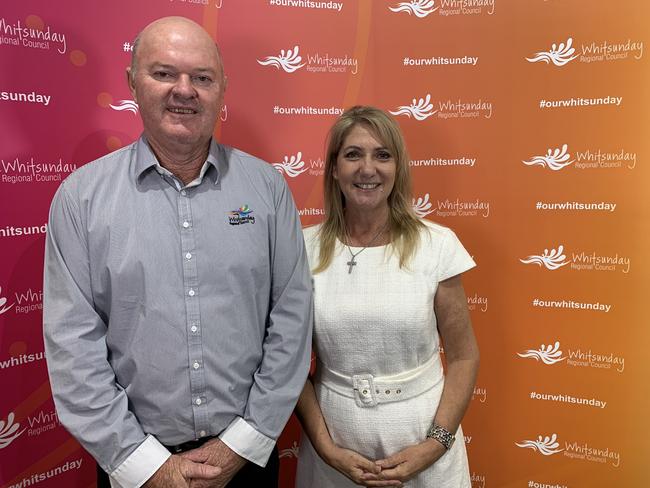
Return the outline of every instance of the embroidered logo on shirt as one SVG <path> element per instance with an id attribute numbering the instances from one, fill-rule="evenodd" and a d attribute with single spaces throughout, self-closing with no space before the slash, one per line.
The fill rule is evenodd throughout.
<path id="1" fill-rule="evenodd" d="M 243 205 L 243 206 L 236 210 L 230 211 L 228 217 L 230 225 L 240 225 L 248 223 L 255 224 L 255 218 L 252 214 L 253 212 L 247 205 Z"/>

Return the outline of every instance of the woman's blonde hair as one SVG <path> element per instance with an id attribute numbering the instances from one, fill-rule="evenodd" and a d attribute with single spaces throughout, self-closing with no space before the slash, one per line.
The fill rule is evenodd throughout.
<path id="1" fill-rule="evenodd" d="M 388 198 L 389 224 L 392 249 L 398 254 L 400 267 L 406 267 L 418 247 L 419 239 L 419 232 L 423 225 L 412 209 L 411 182 L 409 167 L 409 160 L 403 137 L 397 123 L 385 112 L 372 106 L 355 106 L 346 110 L 330 129 L 327 142 L 324 182 L 324 196 L 325 218 L 318 235 L 320 243 L 319 262 L 313 272 L 317 273 L 326 269 L 331 263 L 337 239 L 345 241 L 346 229 L 344 216 L 345 198 L 334 175 L 334 171 L 339 153 L 345 139 L 354 126 L 360 125 L 369 131 L 390 153 L 396 164 L 396 170 L 394 186 Z"/>

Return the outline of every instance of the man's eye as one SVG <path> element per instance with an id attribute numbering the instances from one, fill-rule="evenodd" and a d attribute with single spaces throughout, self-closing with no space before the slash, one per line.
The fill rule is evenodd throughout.
<path id="1" fill-rule="evenodd" d="M 171 73 L 163 71 L 155 71 L 153 74 L 154 78 L 161 80 L 167 80 L 172 78 L 172 77 Z"/>
<path id="2" fill-rule="evenodd" d="M 195 76 L 194 78 L 195 82 L 199 83 L 200 84 L 209 84 L 213 81 L 212 80 L 209 76 L 205 76 L 203 75 L 201 76 Z"/>

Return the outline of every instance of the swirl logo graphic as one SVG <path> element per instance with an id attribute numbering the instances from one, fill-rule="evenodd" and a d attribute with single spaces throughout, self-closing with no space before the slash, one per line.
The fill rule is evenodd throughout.
<path id="1" fill-rule="evenodd" d="M 568 144 L 565 144 L 560 148 L 553 149 L 549 148 L 545 156 L 533 156 L 529 161 L 521 161 L 525 164 L 531 166 L 540 165 L 554 171 L 558 171 L 572 164 L 574 160 L 568 161 L 571 159 L 571 155 L 567 152 L 568 148 Z"/>
<path id="2" fill-rule="evenodd" d="M 109 105 L 113 110 L 120 111 L 128 111 L 133 113 L 134 115 L 138 113 L 139 108 L 137 103 L 133 100 L 121 100 L 115 105 Z"/>
<path id="3" fill-rule="evenodd" d="M 228 112 L 227 105 L 224 104 L 220 112 L 220 119 L 223 123 L 224 122 L 227 120 L 228 116 Z"/>
<path id="4" fill-rule="evenodd" d="M 562 244 L 556 249 L 551 249 L 550 253 L 548 249 L 544 249 L 544 253 L 541 255 L 532 255 L 528 256 L 524 259 L 519 260 L 524 264 L 536 264 L 541 267 L 542 265 L 550 270 L 556 270 L 570 263 L 571 262 L 566 260 L 566 257 L 563 253 L 564 249 Z"/>
<path id="5" fill-rule="evenodd" d="M 537 361 L 542 361 L 544 364 L 551 365 L 562 361 L 567 358 L 562 357 L 562 352 L 560 349 L 560 344 L 558 340 L 552 345 L 546 345 L 542 344 L 539 349 L 529 349 L 521 353 L 517 353 L 518 356 L 524 358 L 531 358 Z"/>
<path id="6" fill-rule="evenodd" d="M 14 303 L 7 305 L 7 299 L 4 297 L 0 296 L 0 315 L 1 315 L 10 310 L 14 305 Z M 0 293 L 1 291 L 2 290 L 0 286 Z"/>
<path id="7" fill-rule="evenodd" d="M 238 209 L 231 211 L 230 214 L 231 216 L 246 217 L 250 215 L 253 211 L 250 209 L 248 205 L 244 205 Z"/>
<path id="8" fill-rule="evenodd" d="M 302 153 L 298 152 L 295 156 L 285 156 L 282 162 L 278 163 L 273 163 L 273 167 L 281 173 L 293 178 L 296 177 L 309 169 L 305 167 L 305 163 L 302 160 Z"/>
<path id="9" fill-rule="evenodd" d="M 294 441 L 290 448 L 282 449 L 279 452 L 279 458 L 283 458 L 286 457 L 290 458 L 293 457 L 297 458 L 299 453 L 299 446 L 298 446 L 296 441 Z"/>
<path id="10" fill-rule="evenodd" d="M 417 201 L 413 197 L 412 204 L 413 209 L 418 217 L 423 218 L 432 213 L 433 214 L 432 205 L 429 201 L 430 196 L 428 192 L 424 197 L 418 197 Z"/>
<path id="11" fill-rule="evenodd" d="M 15 417 L 13 412 L 10 412 L 7 417 L 7 421 L 0 421 L 0 450 L 8 446 L 27 429 L 23 429 L 18 432 L 20 425 L 19 423 L 14 423 L 14 419 Z"/>
<path id="12" fill-rule="evenodd" d="M 300 48 L 296 45 L 293 49 L 289 49 L 286 53 L 282 49 L 279 56 L 268 56 L 262 60 L 256 60 L 260 65 L 267 66 L 273 66 L 278 69 L 282 69 L 288 73 L 292 73 L 304 66 L 305 63 L 300 64 L 303 58 L 298 53 Z"/>
<path id="13" fill-rule="evenodd" d="M 430 102 L 432 96 L 428 93 L 424 99 L 420 98 L 419 100 L 413 99 L 411 105 L 399 106 L 396 111 L 390 111 L 391 114 L 396 115 L 407 115 L 409 118 L 412 117 L 419 121 L 422 121 L 435 114 L 437 110 L 433 111 L 433 106 Z"/>
<path id="14" fill-rule="evenodd" d="M 534 57 L 530 58 L 526 58 L 526 60 L 532 63 L 542 61 L 548 64 L 551 62 L 555 65 L 560 67 L 565 65 L 574 59 L 578 57 L 578 55 L 572 56 L 575 52 L 575 48 L 572 47 L 573 39 L 569 37 L 566 43 L 560 43 L 560 45 L 552 44 L 550 51 L 542 51 L 535 53 Z"/>
<path id="15" fill-rule="evenodd" d="M 536 440 L 525 440 L 520 443 L 515 443 L 516 446 L 523 448 L 529 448 L 534 450 L 545 456 L 549 456 L 563 451 L 563 449 L 556 449 L 560 446 L 557 440 L 557 434 L 553 433 L 551 437 L 547 436 L 542 438 L 541 434 Z"/>
<path id="16" fill-rule="evenodd" d="M 389 7 L 390 10 L 394 12 L 405 12 L 410 15 L 414 15 L 419 18 L 424 18 L 438 9 L 438 7 L 434 7 L 435 3 L 434 0 L 412 0 L 409 2 L 399 2 L 396 7 Z"/>

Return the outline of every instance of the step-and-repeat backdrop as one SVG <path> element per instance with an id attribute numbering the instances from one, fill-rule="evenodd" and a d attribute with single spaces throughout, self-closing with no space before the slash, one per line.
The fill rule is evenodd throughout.
<path id="1" fill-rule="evenodd" d="M 649 432 L 648 301 L 650 222 L 648 189 L 650 72 L 646 51 L 650 4 L 636 0 L 406 0 L 149 0 L 137 1 L 3 1 L 0 13 L 0 487 L 94 487 L 95 464 L 61 426 L 51 400 L 41 334 L 43 251 L 49 202 L 62 179 L 83 164 L 133 141 L 142 131 L 137 106 L 131 99 L 124 73 L 136 33 L 149 22 L 164 15 L 184 15 L 203 25 L 221 45 L 229 83 L 216 137 L 264 159 L 287 178 L 305 225 L 321 221 L 325 133 L 344 108 L 358 103 L 378 105 L 394 114 L 406 135 L 415 183 L 413 204 L 418 214 L 454 229 L 480 266 L 465 276 L 466 295 L 483 356 L 480 374 L 464 426 L 474 487 L 648 487 Z M 293 419 L 279 441 L 283 488 L 292 487 L 300 427 Z"/>

